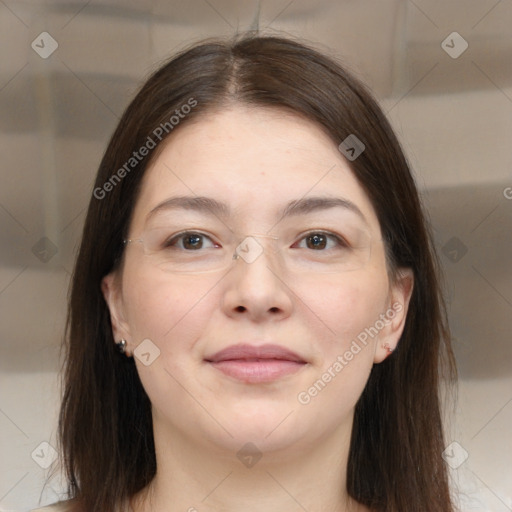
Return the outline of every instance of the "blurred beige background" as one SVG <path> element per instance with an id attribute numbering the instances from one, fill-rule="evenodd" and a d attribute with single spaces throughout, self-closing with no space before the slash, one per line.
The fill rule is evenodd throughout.
<path id="1" fill-rule="evenodd" d="M 446 276 L 451 319 L 461 379 L 456 417 L 448 427 L 446 455 L 462 511 L 512 511 L 512 346 L 510 332 L 512 307 L 512 1 L 508 0 L 315 0 L 236 1 L 232 0 L 67 0 L 0 0 L 0 131 L 0 511 L 25 510 L 56 501 L 63 489 L 57 480 L 43 487 L 48 465 L 52 464 L 59 396 L 57 376 L 69 278 L 97 166 L 114 127 L 139 84 L 165 57 L 202 37 L 232 34 L 250 28 L 264 32 L 281 31 L 303 38 L 336 55 L 370 85 L 393 124 L 408 155 L 428 207 Z"/>

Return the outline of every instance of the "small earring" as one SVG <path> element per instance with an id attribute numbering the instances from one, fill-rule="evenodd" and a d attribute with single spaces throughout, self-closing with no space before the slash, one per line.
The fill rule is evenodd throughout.
<path id="1" fill-rule="evenodd" d="M 389 343 L 385 343 L 383 347 L 384 348 L 387 350 L 388 354 L 391 354 L 392 353 L 394 349 L 390 347 L 390 344 Z"/>
<path id="2" fill-rule="evenodd" d="M 120 341 L 115 343 L 119 352 L 122 354 L 124 354 L 126 353 L 126 349 L 127 343 L 125 339 L 121 339 Z"/>

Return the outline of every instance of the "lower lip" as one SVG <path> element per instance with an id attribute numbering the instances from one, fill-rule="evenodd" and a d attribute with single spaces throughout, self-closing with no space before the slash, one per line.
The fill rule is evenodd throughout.
<path id="1" fill-rule="evenodd" d="M 251 361 L 243 360 L 228 360 L 216 362 L 210 362 L 211 365 L 225 374 L 247 383 L 258 383 L 271 382 L 283 377 L 297 372 L 305 366 L 305 363 L 296 362 L 285 360 L 270 360 Z"/>

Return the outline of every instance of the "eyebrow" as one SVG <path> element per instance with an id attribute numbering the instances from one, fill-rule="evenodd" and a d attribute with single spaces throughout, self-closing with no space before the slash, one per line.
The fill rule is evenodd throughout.
<path id="1" fill-rule="evenodd" d="M 161 211 L 177 209 L 192 210 L 198 212 L 216 216 L 222 219 L 226 219 L 230 214 L 230 209 L 226 204 L 212 198 L 203 196 L 176 196 L 166 200 L 154 207 L 147 215 L 146 221 L 157 213 Z M 357 215 L 368 225 L 368 222 L 365 216 L 356 204 L 346 199 L 337 197 L 331 197 L 315 196 L 293 200 L 286 204 L 281 213 L 279 221 L 287 217 L 302 215 L 315 211 L 325 210 L 340 207 L 351 211 Z"/>
<path id="2" fill-rule="evenodd" d="M 178 209 L 191 210 L 212 215 L 212 214 L 218 217 L 225 218 L 229 216 L 229 209 L 227 205 L 212 198 L 201 196 L 179 196 L 175 197 L 172 197 L 159 204 L 150 211 L 146 217 L 146 221 L 160 211 Z"/>
<path id="3" fill-rule="evenodd" d="M 291 216 L 307 214 L 313 211 L 325 210 L 340 207 L 349 210 L 356 214 L 366 223 L 368 222 L 361 210 L 356 204 L 346 199 L 337 197 L 329 197 L 315 196 L 313 197 L 308 197 L 297 200 L 291 201 L 286 205 L 281 214 L 281 219 Z"/>

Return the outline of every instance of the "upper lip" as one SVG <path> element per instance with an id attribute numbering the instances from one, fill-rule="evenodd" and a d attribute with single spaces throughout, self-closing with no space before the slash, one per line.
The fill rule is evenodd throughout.
<path id="1" fill-rule="evenodd" d="M 229 360 L 247 360 L 267 359 L 283 360 L 303 363 L 307 362 L 302 357 L 287 348 L 274 344 L 255 345 L 243 344 L 237 344 L 228 347 L 204 359 L 209 362 L 217 362 Z"/>

